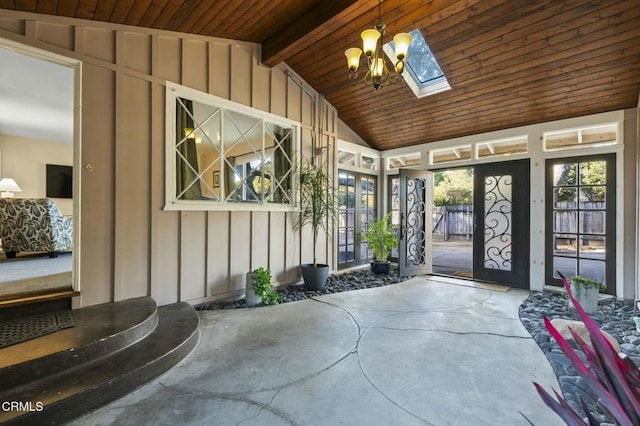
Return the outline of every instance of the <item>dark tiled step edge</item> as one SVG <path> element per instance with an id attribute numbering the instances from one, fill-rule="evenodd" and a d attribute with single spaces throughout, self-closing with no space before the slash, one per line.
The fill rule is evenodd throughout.
<path id="1" fill-rule="evenodd" d="M 57 339 L 64 338 L 71 340 L 72 344 L 71 348 L 35 359 L 22 362 L 0 369 L 0 401 L 6 392 L 14 392 L 22 386 L 29 386 L 30 382 L 67 370 L 100 358 L 129 346 L 142 339 L 155 329 L 158 321 L 156 302 L 148 296 L 124 301 L 93 306 L 72 311 L 74 327 L 24 343 L 26 350 L 31 344 L 46 345 L 50 342 L 55 345 Z"/>
<path id="2" fill-rule="evenodd" d="M 192 306 L 184 302 L 158 308 L 158 327 L 144 339 L 123 350 L 50 377 L 37 382 L 37 386 L 32 386 L 12 396 L 10 400 L 19 401 L 43 402 L 44 410 L 21 413 L 0 413 L 0 422 L 19 425 L 52 425 L 61 424 L 87 413 L 123 396 L 168 370 L 186 356 L 195 346 L 199 339 L 198 316 Z"/>

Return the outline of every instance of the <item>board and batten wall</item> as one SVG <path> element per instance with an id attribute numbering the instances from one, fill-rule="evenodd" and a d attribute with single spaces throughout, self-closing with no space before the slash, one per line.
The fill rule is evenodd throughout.
<path id="1" fill-rule="evenodd" d="M 81 61 L 81 120 L 80 163 L 81 169 L 79 287 L 81 295 L 76 306 L 85 306 L 151 295 L 159 305 L 182 301 L 195 303 L 238 296 L 244 292 L 245 273 L 259 266 L 270 267 L 277 285 L 299 281 L 299 264 L 313 261 L 310 230 L 293 230 L 292 212 L 163 211 L 165 188 L 165 82 L 170 81 L 300 122 L 302 126 L 302 157 L 310 158 L 313 133 L 317 138 L 316 144 L 327 146 L 318 158 L 335 174 L 335 151 L 337 132 L 337 111 L 316 94 L 316 103 L 288 74 L 284 64 L 270 69 L 259 64 L 260 46 L 252 43 L 4 10 L 0 10 L 0 37 L 9 40 Z M 334 265 L 334 246 L 324 237 L 318 244 L 318 261 Z"/>

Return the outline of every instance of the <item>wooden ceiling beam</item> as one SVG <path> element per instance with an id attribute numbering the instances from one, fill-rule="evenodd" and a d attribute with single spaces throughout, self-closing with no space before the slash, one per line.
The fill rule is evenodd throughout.
<path id="1" fill-rule="evenodd" d="M 298 17 L 293 17 L 289 24 L 284 27 L 262 43 L 262 63 L 268 66 L 274 66 L 286 59 L 294 52 L 301 50 L 309 43 L 318 37 L 322 37 L 326 27 L 336 18 L 348 12 L 355 7 L 360 7 L 362 3 L 377 3 L 371 0 L 334 0 L 330 1 L 321 1 Z"/>

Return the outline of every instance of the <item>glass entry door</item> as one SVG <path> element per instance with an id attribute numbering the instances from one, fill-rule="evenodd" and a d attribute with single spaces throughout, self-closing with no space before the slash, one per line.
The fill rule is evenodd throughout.
<path id="1" fill-rule="evenodd" d="M 432 173 L 428 171 L 400 169 L 399 180 L 400 206 L 399 205 L 400 225 L 399 252 L 398 266 L 400 276 L 428 274 L 432 273 L 431 231 L 433 192 L 433 186 Z"/>
<path id="2" fill-rule="evenodd" d="M 373 256 L 366 243 L 362 242 L 362 236 L 369 225 L 375 220 L 377 198 L 376 177 L 340 170 L 338 174 L 339 179 L 338 194 L 340 208 L 338 222 L 338 268 L 340 269 L 369 262 Z"/>
<path id="3" fill-rule="evenodd" d="M 520 288 L 529 289 L 529 160 L 518 161 L 474 166 L 474 210 L 473 277 L 478 280 L 498 283 Z"/>
<path id="4" fill-rule="evenodd" d="M 548 201 L 546 207 L 546 283 L 554 285 L 562 285 L 558 271 L 568 278 L 578 275 L 598 280 L 607 284 L 607 293 L 615 294 L 615 154 L 548 160 L 546 164 L 547 174 L 546 197 Z"/>

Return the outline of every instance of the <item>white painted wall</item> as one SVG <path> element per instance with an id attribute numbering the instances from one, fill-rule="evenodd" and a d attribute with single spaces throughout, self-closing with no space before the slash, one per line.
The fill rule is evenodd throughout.
<path id="1" fill-rule="evenodd" d="M 73 145 L 69 144 L 20 137 L 8 135 L 0 135 L 0 152 L 2 153 L 1 164 L 2 177 L 13 178 L 23 191 L 15 194 L 15 198 L 46 198 L 46 164 L 52 164 L 73 166 Z M 52 199 L 60 209 L 63 215 L 71 216 L 73 212 L 73 199 Z"/>

